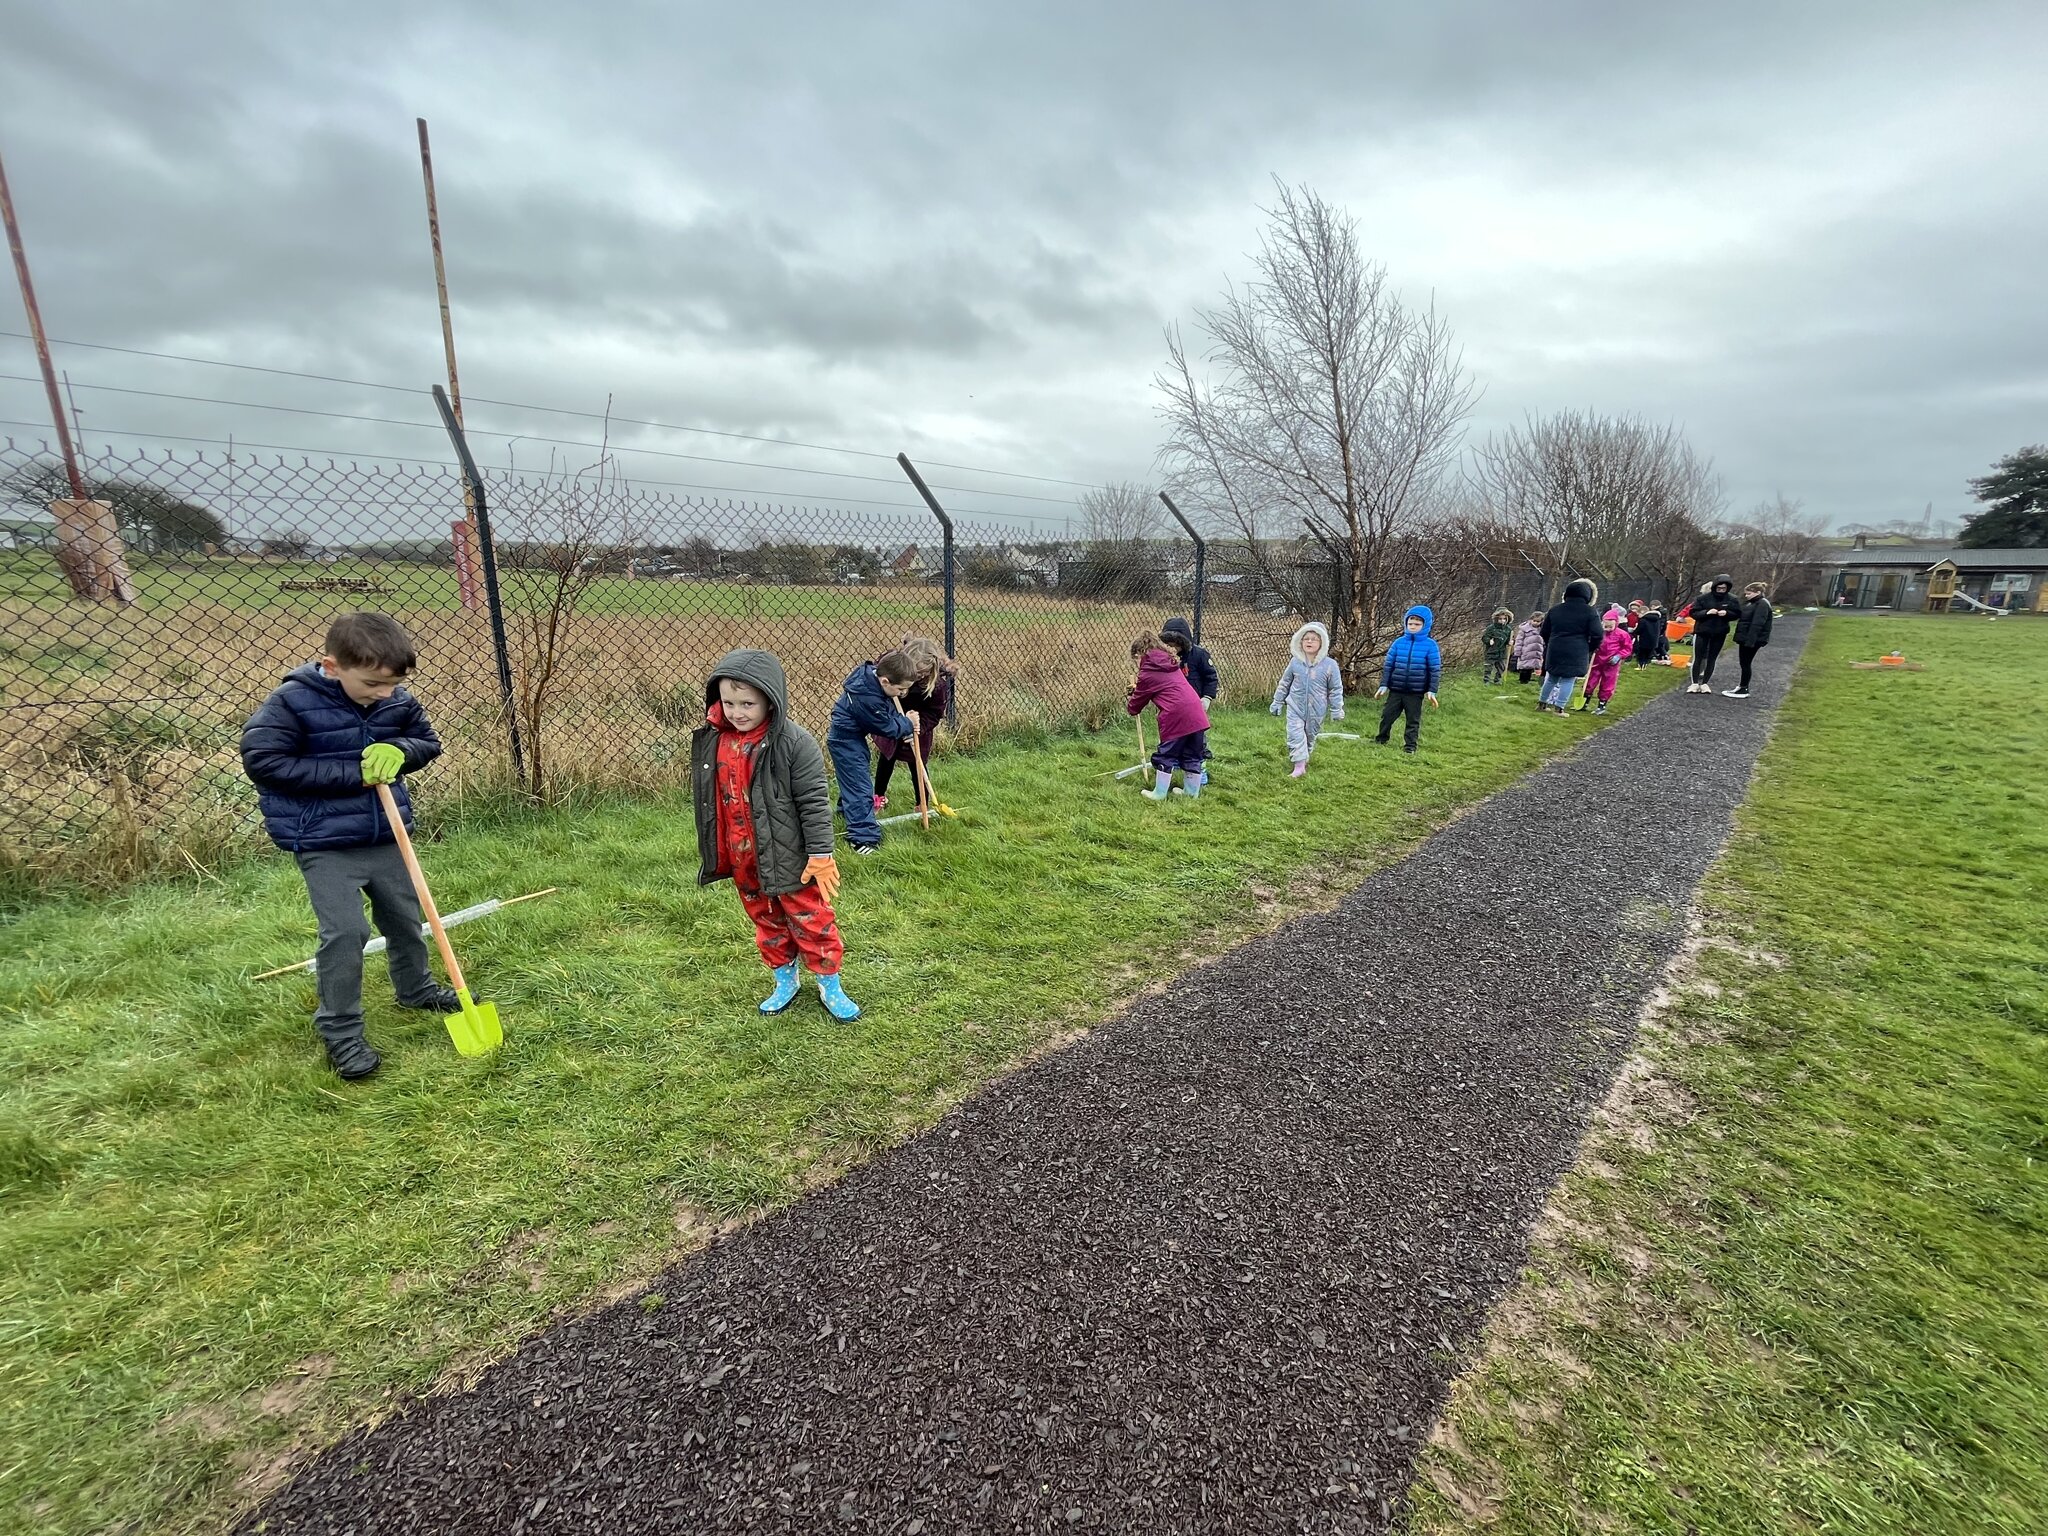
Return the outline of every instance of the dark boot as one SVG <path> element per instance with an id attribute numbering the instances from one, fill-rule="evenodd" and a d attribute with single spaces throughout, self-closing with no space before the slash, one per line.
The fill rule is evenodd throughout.
<path id="1" fill-rule="evenodd" d="M 325 1041 L 329 1062 L 336 1074 L 345 1081 L 357 1081 L 370 1077 L 380 1069 L 381 1056 L 369 1043 L 359 1026 L 354 1034 L 331 1034 Z"/>

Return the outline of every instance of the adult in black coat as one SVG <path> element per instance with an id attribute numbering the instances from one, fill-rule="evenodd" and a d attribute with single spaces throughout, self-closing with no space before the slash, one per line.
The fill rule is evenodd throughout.
<path id="1" fill-rule="evenodd" d="M 1603 638 L 1601 619 L 1595 607 L 1597 589 L 1591 581 L 1581 578 L 1566 585 L 1563 601 L 1548 610 L 1538 629 L 1545 643 L 1543 688 L 1539 696 L 1538 709 L 1564 715 L 1580 678 L 1589 670 L 1593 654 Z"/>
<path id="2" fill-rule="evenodd" d="M 1768 598 L 1767 588 L 1761 583 L 1752 583 L 1745 590 L 1741 616 L 1735 625 L 1734 632 L 1740 665 L 1740 679 L 1737 687 L 1726 691 L 1725 696 L 1744 699 L 1749 695 L 1753 663 L 1756 653 L 1769 643 L 1774 617 L 1774 610 Z"/>
<path id="3" fill-rule="evenodd" d="M 1742 617 L 1743 603 L 1734 596 L 1732 575 L 1722 574 L 1715 577 L 1707 590 L 1690 605 L 1693 623 L 1693 655 L 1688 693 L 1712 693 L 1711 680 L 1716 661 L 1732 628 Z"/>

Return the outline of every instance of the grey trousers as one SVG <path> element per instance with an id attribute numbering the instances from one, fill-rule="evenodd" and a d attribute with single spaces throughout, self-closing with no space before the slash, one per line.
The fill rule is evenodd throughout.
<path id="1" fill-rule="evenodd" d="M 319 997 L 315 1026 L 328 1046 L 363 1039 L 362 1003 L 363 946 L 371 934 L 363 899 L 366 893 L 377 930 L 387 938 L 389 971 L 397 999 L 409 1006 L 435 1006 L 438 989 L 431 972 L 426 942 L 419 933 L 422 911 L 395 843 L 301 853 L 294 855 L 305 878 L 318 925 L 316 968 Z"/>

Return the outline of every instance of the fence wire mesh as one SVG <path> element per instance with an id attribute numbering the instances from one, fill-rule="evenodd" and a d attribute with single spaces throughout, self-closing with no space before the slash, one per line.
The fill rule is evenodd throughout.
<path id="1" fill-rule="evenodd" d="M 795 718 L 821 732 L 847 671 L 915 633 L 947 641 L 948 585 L 943 530 L 932 516 L 677 495 L 633 484 L 604 464 L 579 472 L 482 471 L 505 652 L 501 674 L 478 520 L 458 469 L 433 463 L 176 450 L 91 450 L 88 493 L 119 547 L 68 515 L 70 484 L 47 444 L 3 439 L 0 466 L 0 862 L 10 876 L 112 881 L 155 870 L 207 865 L 261 844 L 260 823 L 237 753 L 241 723 L 290 669 L 317 658 L 326 625 L 340 612 L 369 608 L 395 615 L 417 638 L 422 663 L 413 683 L 448 747 L 422 785 L 428 798 L 509 797 L 553 802 L 582 788 L 680 789 L 710 665 L 733 646 L 762 645 L 784 661 Z M 1200 603 L 1202 638 L 1218 659 L 1226 702 L 1248 702 L 1271 688 L 1298 622 L 1332 617 L 1349 589 L 1345 567 L 1307 537 L 1277 560 L 1211 541 L 1199 593 L 1193 540 L 1090 541 L 956 518 L 950 588 L 951 650 L 961 665 L 953 739 L 967 746 L 1013 728 L 1098 727 L 1121 712 L 1132 639 Z M 1394 586 L 1437 607 L 1454 656 L 1500 602 L 1527 613 L 1554 585 L 1533 563 L 1404 547 Z"/>

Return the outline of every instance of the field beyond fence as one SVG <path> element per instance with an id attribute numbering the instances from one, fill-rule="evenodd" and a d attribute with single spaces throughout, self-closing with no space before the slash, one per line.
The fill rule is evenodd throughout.
<path id="1" fill-rule="evenodd" d="M 419 640 L 418 693 L 448 748 L 421 783 L 430 819 L 460 800 L 556 803 L 587 790 L 661 791 L 682 785 L 708 667 L 733 646 L 762 645 L 784 660 L 796 718 L 820 732 L 847 671 L 915 633 L 947 641 L 961 666 L 952 743 L 969 746 L 1011 730 L 1098 728 L 1120 714 L 1132 638 L 1176 613 L 1193 617 L 1221 669 L 1225 702 L 1245 703 L 1273 685 L 1290 631 L 1305 618 L 1332 619 L 1349 574 L 1306 537 L 1283 560 L 1189 539 L 1086 540 L 955 518 L 951 558 L 937 517 L 706 499 L 638 488 L 610 475 L 484 472 L 490 547 L 455 466 L 170 452 L 94 456 L 89 489 L 118 527 L 130 601 L 81 599 L 48 508 L 64 481 L 49 453 L 0 440 L 0 480 L 14 504 L 0 551 L 0 877 L 16 888 L 68 881 L 103 887 L 155 872 L 210 868 L 263 845 L 254 796 L 237 758 L 240 724 L 290 669 L 315 659 L 330 619 L 366 607 L 397 616 Z M 1399 584 L 1439 607 L 1439 635 L 1462 656 L 1496 602 L 1526 611 L 1552 579 L 1521 558 L 1512 577 L 1480 553 L 1447 567 L 1441 549 Z"/>

